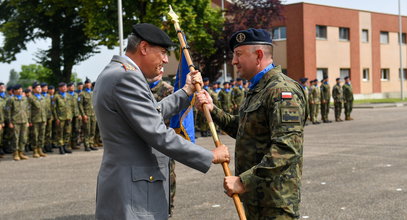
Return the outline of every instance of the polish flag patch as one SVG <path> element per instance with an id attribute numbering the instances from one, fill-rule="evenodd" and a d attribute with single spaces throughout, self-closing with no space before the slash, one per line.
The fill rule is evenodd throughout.
<path id="1" fill-rule="evenodd" d="M 284 99 L 292 99 L 292 93 L 290 92 L 282 92 L 281 94 L 281 98 Z"/>

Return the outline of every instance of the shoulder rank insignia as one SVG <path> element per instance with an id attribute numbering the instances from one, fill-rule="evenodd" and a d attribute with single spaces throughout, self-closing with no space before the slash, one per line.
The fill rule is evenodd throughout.
<path id="1" fill-rule="evenodd" d="M 292 99 L 292 93 L 290 92 L 282 92 L 281 94 L 281 98 L 284 99 Z"/>
<path id="2" fill-rule="evenodd" d="M 134 71 L 137 69 L 131 65 L 127 63 L 122 63 L 123 68 L 127 71 L 131 70 Z"/>

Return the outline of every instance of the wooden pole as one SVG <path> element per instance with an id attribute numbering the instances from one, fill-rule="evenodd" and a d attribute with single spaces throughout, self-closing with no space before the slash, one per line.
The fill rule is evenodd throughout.
<path id="1" fill-rule="evenodd" d="M 172 9 L 171 5 L 169 14 L 173 20 L 175 29 L 177 32 L 177 36 L 180 42 L 181 48 L 185 56 L 190 72 L 195 71 L 195 69 L 185 41 L 179 24 L 178 17 Z M 218 147 L 222 144 L 219 138 L 207 104 L 204 104 L 203 107 L 204 114 L 211 131 L 213 140 L 216 147 Z M 240 199 L 237 193 L 232 195 L 236 209 L 241 220 L 246 220 L 246 216 Z M 227 162 L 221 163 L 225 176 L 232 176 L 230 169 Z M 202 90 L 201 86 L 198 82 L 195 86 L 197 92 L 200 92 Z"/>

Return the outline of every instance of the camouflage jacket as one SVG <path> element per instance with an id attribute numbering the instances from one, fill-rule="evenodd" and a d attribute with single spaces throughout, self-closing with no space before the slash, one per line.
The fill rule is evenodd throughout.
<path id="1" fill-rule="evenodd" d="M 232 102 L 233 106 L 237 106 L 239 108 L 244 98 L 244 89 L 239 87 L 240 86 L 235 86 L 232 90 L 232 95 L 231 93 L 232 98 Z"/>
<path id="2" fill-rule="evenodd" d="M 309 96 L 309 100 L 313 102 L 315 103 L 313 104 L 320 104 L 320 88 L 319 88 L 316 86 L 311 86 L 311 90 Z"/>
<path id="3" fill-rule="evenodd" d="M 228 111 L 226 112 L 231 112 L 232 108 L 231 91 L 227 92 L 223 89 L 219 92 L 218 97 L 218 99 L 221 106 L 223 110 Z"/>
<path id="4" fill-rule="evenodd" d="M 40 99 L 38 98 L 34 95 L 32 95 L 28 100 L 30 108 L 30 113 L 29 122 L 32 123 L 37 123 L 46 122 L 47 120 L 47 109 L 48 111 L 47 104 L 47 100 L 41 94 L 40 96 L 41 98 Z"/>
<path id="5" fill-rule="evenodd" d="M 281 67 L 277 66 L 266 73 L 255 87 L 249 91 L 239 110 L 239 115 L 228 114 L 216 107 L 211 113 L 215 122 L 232 137 L 236 138 L 235 163 L 235 172 L 241 179 L 247 192 L 240 196 L 244 203 L 255 206 L 281 208 L 295 216 L 299 216 L 299 209 L 303 154 L 303 127 L 307 118 L 305 94 L 301 86 L 281 72 Z"/>
<path id="6" fill-rule="evenodd" d="M 53 115 L 55 120 L 71 120 L 72 118 L 72 110 L 70 104 L 70 98 L 68 93 L 65 93 L 65 97 L 63 97 L 59 92 L 55 94 L 53 100 L 52 99 Z"/>
<path id="7" fill-rule="evenodd" d="M 24 96 L 23 95 L 21 99 L 18 99 L 17 96 L 14 96 L 9 98 L 6 105 L 6 109 L 8 116 L 9 122 L 15 124 L 21 124 L 28 123 L 29 121 L 29 117 L 28 119 L 30 113 L 29 111 L 29 107 L 27 97 Z"/>
<path id="8" fill-rule="evenodd" d="M 332 92 L 332 96 L 334 100 L 334 102 L 342 102 L 343 100 L 343 94 L 342 87 L 340 85 L 336 84 L 333 88 Z"/>
<path id="9" fill-rule="evenodd" d="M 346 84 L 346 83 L 342 86 L 343 92 L 343 99 L 346 101 L 353 101 L 353 95 L 352 86 L 350 84 Z"/>
<path id="10" fill-rule="evenodd" d="M 70 95 L 70 100 L 69 98 L 71 108 L 72 110 L 72 117 L 78 117 L 80 115 L 79 108 L 79 103 L 78 103 L 79 98 L 78 98 L 79 96 L 75 91 L 72 96 L 68 91 L 67 94 L 69 97 Z"/>
<path id="11" fill-rule="evenodd" d="M 45 106 L 47 114 L 47 120 L 52 119 L 53 119 L 52 104 L 52 100 L 51 96 L 47 93 L 45 96 L 43 93 L 43 97 L 45 101 Z"/>
<path id="12" fill-rule="evenodd" d="M 4 123 L 5 123 L 5 117 L 6 119 L 5 113 L 6 99 L 1 97 L 0 98 L 0 125 Z"/>
<path id="13" fill-rule="evenodd" d="M 172 94 L 174 89 L 173 86 L 172 86 L 166 82 L 161 80 L 156 86 L 151 89 L 152 92 L 157 102 L 161 101 L 162 99 L 171 94 Z"/>
<path id="14" fill-rule="evenodd" d="M 92 100 L 93 100 L 93 91 L 88 92 L 85 90 L 83 90 L 79 95 L 79 107 L 80 115 L 83 116 L 94 116 L 95 114 L 94 112 Z"/>
<path id="15" fill-rule="evenodd" d="M 321 92 L 321 101 L 325 101 L 329 102 L 331 97 L 330 85 L 328 84 L 323 83 L 320 88 Z"/>
<path id="16" fill-rule="evenodd" d="M 218 98 L 219 93 L 215 92 L 213 89 L 209 89 L 208 93 L 209 93 L 213 101 L 213 102 L 216 106 L 220 106 L 219 100 L 219 96 Z"/>

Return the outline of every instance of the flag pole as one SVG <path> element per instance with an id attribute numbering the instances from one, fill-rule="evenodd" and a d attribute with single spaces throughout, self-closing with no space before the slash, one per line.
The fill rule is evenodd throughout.
<path id="1" fill-rule="evenodd" d="M 122 56 L 123 54 L 123 29 L 122 12 L 122 0 L 118 0 L 118 23 L 119 41 L 119 55 Z"/>
<path id="2" fill-rule="evenodd" d="M 190 72 L 195 71 L 195 67 L 194 66 L 186 44 L 184 38 L 182 31 L 179 24 L 178 17 L 170 5 L 170 10 L 169 14 L 172 19 L 174 23 L 175 30 L 177 31 L 177 36 L 180 42 L 181 49 L 185 56 L 186 61 L 187 61 Z M 214 142 L 216 147 L 218 147 L 222 145 L 221 141 L 220 141 L 213 121 L 207 104 L 204 104 L 203 107 L 204 114 L 206 118 L 209 125 L 212 136 Z M 244 210 L 238 194 L 233 194 L 232 196 L 236 209 L 241 220 L 246 220 L 246 218 Z M 225 176 L 232 176 L 230 169 L 227 162 L 223 162 L 222 165 Z M 195 86 L 196 89 L 199 93 L 201 90 L 201 86 L 198 82 Z"/>

